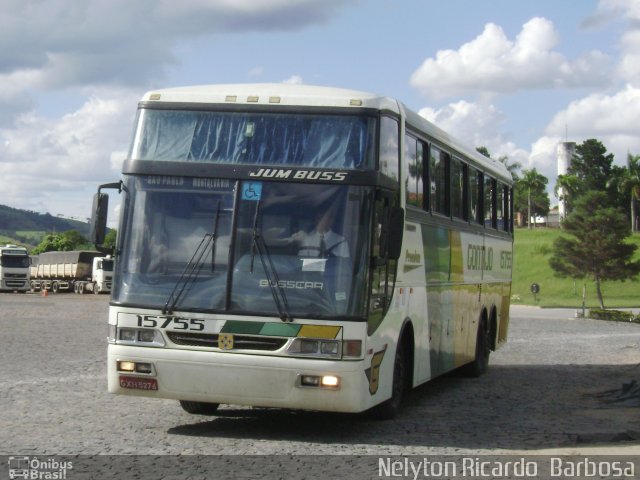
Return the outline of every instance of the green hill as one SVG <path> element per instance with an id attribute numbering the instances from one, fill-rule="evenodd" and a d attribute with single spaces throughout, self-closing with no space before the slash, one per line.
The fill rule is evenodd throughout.
<path id="1" fill-rule="evenodd" d="M 562 234 L 561 230 L 551 229 L 518 229 L 515 234 L 512 294 L 512 303 L 536 305 L 551 307 L 581 307 L 582 303 L 583 285 L 586 285 L 586 307 L 599 307 L 594 283 L 590 280 L 575 280 L 556 277 L 548 263 L 553 250 L 553 240 Z M 640 279 L 634 281 L 618 282 L 603 282 L 602 287 L 604 301 L 606 308 L 623 307 L 640 307 Z M 629 239 L 638 246 L 635 256 L 640 260 L 640 235 L 636 234 Z M 532 282 L 540 285 L 540 291 L 536 302 L 530 290 Z"/>
<path id="2" fill-rule="evenodd" d="M 75 230 L 85 237 L 89 234 L 89 223 L 59 217 L 55 217 L 49 214 L 41 214 L 36 212 L 18 209 L 2 205 L 0 205 L 0 244 L 13 243 L 23 245 L 29 248 L 37 245 L 47 233 L 53 232 L 58 233 L 70 230 Z"/>

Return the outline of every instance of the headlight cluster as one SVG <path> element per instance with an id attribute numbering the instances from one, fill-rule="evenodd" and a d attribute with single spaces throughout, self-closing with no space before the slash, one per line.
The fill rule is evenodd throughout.
<path id="1" fill-rule="evenodd" d="M 316 358 L 336 359 L 345 358 L 349 358 L 354 359 L 361 358 L 362 346 L 361 340 L 345 340 L 347 341 L 307 338 L 295 338 L 291 343 L 287 350 L 287 354 L 298 356 L 306 356 Z"/>
<path id="2" fill-rule="evenodd" d="M 159 330 L 150 329 L 120 328 L 110 325 L 109 340 L 112 343 L 145 346 L 160 347 L 164 347 L 166 344 L 162 335 Z"/>

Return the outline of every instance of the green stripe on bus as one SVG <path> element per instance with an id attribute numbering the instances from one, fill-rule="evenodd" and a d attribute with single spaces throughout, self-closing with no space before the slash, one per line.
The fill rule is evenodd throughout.
<path id="1" fill-rule="evenodd" d="M 231 320 L 226 322 L 221 331 L 221 333 L 246 334 L 250 334 L 259 335 L 261 331 L 264 326 L 264 322 L 236 321 Z"/>
<path id="2" fill-rule="evenodd" d="M 260 331 L 260 335 L 274 336 L 291 337 L 296 337 L 302 325 L 291 324 L 277 323 L 265 323 Z"/>

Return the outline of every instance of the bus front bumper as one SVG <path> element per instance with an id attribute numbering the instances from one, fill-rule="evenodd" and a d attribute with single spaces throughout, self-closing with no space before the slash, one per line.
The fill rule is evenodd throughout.
<path id="1" fill-rule="evenodd" d="M 110 393 L 171 399 L 265 407 L 276 407 L 341 412 L 362 412 L 373 405 L 363 361 L 342 361 L 254 355 L 156 348 L 135 347 L 111 344 L 108 348 L 108 389 Z M 328 376 L 338 378 L 338 386 L 312 385 L 314 377 L 321 379 Z M 142 364 L 146 373 L 122 371 L 123 362 L 131 362 L 127 366 Z"/>

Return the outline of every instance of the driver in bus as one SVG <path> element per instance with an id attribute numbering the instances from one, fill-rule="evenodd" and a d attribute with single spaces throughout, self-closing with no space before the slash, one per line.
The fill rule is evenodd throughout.
<path id="1" fill-rule="evenodd" d="M 333 230 L 333 224 L 335 217 L 335 208 L 331 208 L 317 212 L 315 218 L 315 227 L 310 231 L 301 230 L 286 238 L 279 241 L 279 244 L 295 245 L 298 249 L 298 256 L 308 258 L 349 257 L 349 246 L 345 238 L 341 235 Z"/>
<path id="2" fill-rule="evenodd" d="M 299 248 L 298 255 L 302 257 L 315 257 L 319 258 L 336 257 L 342 257 L 346 258 L 350 256 L 349 249 L 345 237 L 334 231 L 332 228 L 335 217 L 335 212 L 333 208 L 319 212 L 316 216 L 315 228 L 311 232 L 300 231 L 291 236 L 290 240 L 298 244 Z"/>

